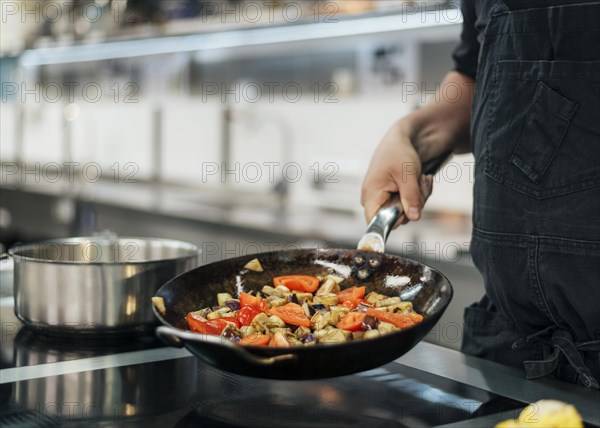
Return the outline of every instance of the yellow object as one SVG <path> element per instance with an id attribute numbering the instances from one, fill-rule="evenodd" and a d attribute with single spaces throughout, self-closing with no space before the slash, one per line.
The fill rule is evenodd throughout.
<path id="1" fill-rule="evenodd" d="M 568 404 L 555 400 L 541 400 L 531 404 L 524 408 L 519 415 L 518 419 L 504 421 L 496 425 L 496 428 L 520 428 L 533 427 L 556 428 L 583 428 L 583 423 L 581 417 L 573 405 Z"/>

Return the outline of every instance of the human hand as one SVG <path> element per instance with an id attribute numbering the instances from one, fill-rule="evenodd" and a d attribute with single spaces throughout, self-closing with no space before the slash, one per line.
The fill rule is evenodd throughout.
<path id="1" fill-rule="evenodd" d="M 368 223 L 373 218 L 379 209 L 390 197 L 391 193 L 399 193 L 403 213 L 394 227 L 420 218 L 423 207 L 432 192 L 433 175 L 422 175 L 421 160 L 411 141 L 410 137 L 402 123 L 398 122 L 388 132 L 375 151 L 364 179 L 361 194 L 361 203 L 364 208 L 365 217 Z"/>

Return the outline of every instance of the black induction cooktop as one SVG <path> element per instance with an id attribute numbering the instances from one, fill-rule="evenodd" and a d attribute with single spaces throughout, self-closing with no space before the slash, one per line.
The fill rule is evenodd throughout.
<path id="1" fill-rule="evenodd" d="M 312 381 L 277 381 L 244 377 L 221 371 L 203 363 L 184 350 L 165 347 L 152 336 L 138 336 L 123 340 L 62 339 L 44 336 L 21 327 L 11 314 L 12 308 L 1 307 L 3 326 L 0 360 L 0 427 L 115 426 L 164 427 L 254 427 L 261 428 L 406 427 L 417 428 L 464 422 L 477 418 L 486 426 L 493 426 L 501 420 L 516 416 L 526 403 L 501 396 L 485 390 L 402 364 L 400 360 L 373 370 L 349 376 Z M 343 354 L 338 362 L 343 365 Z"/>

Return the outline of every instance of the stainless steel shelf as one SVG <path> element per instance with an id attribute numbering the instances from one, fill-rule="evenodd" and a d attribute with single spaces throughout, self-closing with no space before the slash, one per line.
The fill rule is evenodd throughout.
<path id="1" fill-rule="evenodd" d="M 328 23 L 308 23 L 273 26 L 188 35 L 158 37 L 142 39 L 35 49 L 24 51 L 19 58 L 19 64 L 24 67 L 96 61 L 184 52 L 211 51 L 227 49 L 282 45 L 296 43 L 312 45 L 316 42 L 331 39 L 364 37 L 396 32 L 421 32 L 426 29 L 430 38 L 433 33 L 436 38 L 453 37 L 459 32 L 462 19 L 457 9 L 429 10 L 411 14 L 407 13 L 364 17 Z"/>

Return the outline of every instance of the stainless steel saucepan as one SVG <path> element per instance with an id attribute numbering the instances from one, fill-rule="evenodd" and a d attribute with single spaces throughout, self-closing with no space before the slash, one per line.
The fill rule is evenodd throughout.
<path id="1" fill-rule="evenodd" d="M 37 242 L 13 247 L 8 251 L 14 262 L 14 281 L 15 315 L 29 327 L 49 333 L 63 335 L 73 333 L 100 333 L 117 334 L 138 332 L 152 327 L 155 323 L 150 299 L 161 285 L 178 275 L 197 266 L 199 249 L 191 243 L 166 239 L 123 237 L 118 238 L 78 237 Z"/>

